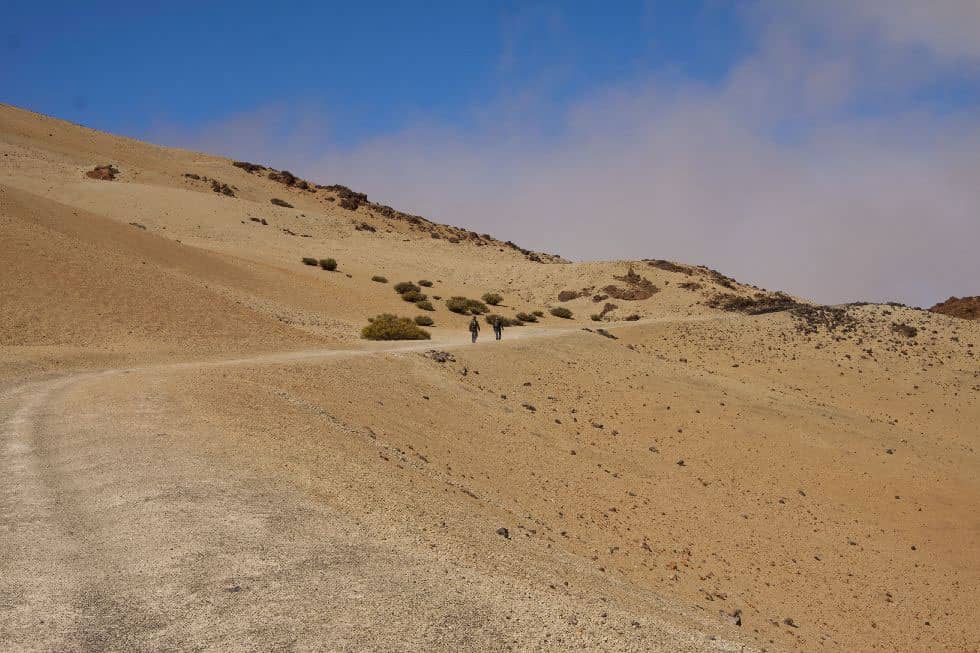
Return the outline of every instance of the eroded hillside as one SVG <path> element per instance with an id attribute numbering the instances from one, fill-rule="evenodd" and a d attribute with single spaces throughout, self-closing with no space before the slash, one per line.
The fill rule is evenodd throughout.
<path id="1" fill-rule="evenodd" d="M 392 209 L 332 180 L 306 181 L 285 171 L 118 138 L 8 107 L 0 107 L 0 305 L 0 413 L 3 441 L 0 645 L 16 650 L 104 649 L 569 650 L 976 650 L 979 554 L 980 323 L 895 305 L 816 306 L 798 297 L 747 286 L 705 267 L 658 260 L 575 263 Z M 430 341 L 367 343 L 358 334 L 369 318 L 384 312 L 433 318 Z M 449 311 L 447 298 L 501 295 L 486 311 L 525 323 L 471 345 L 465 329 L 470 316 Z M 410 280 L 431 311 L 394 290 Z M 335 272 L 318 265 L 336 258 Z"/>

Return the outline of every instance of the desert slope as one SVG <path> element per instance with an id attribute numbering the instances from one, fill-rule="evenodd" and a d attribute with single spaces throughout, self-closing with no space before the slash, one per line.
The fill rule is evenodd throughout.
<path id="1" fill-rule="evenodd" d="M 896 305 L 824 307 L 736 282 L 707 268 L 656 260 L 571 263 L 491 237 L 399 212 L 324 179 L 322 185 L 210 155 L 153 146 L 0 105 L 0 426 L 0 647 L 9 650 L 325 649 L 330 650 L 977 650 L 980 579 L 980 441 L 980 324 Z M 371 344 L 358 339 L 359 328 L 376 313 L 420 314 L 392 290 L 395 281 L 431 279 L 432 341 Z M 503 341 L 469 345 L 465 317 L 446 310 L 445 298 L 501 293 L 501 316 L 541 310 L 539 322 L 506 329 Z M 300 263 L 303 256 L 337 258 L 336 273 Z M 112 182 L 85 176 L 106 163 L 119 170 Z M 569 321 L 548 314 L 553 306 L 572 309 Z"/>

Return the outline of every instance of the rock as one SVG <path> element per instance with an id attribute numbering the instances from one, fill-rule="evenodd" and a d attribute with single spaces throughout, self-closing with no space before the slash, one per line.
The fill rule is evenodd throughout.
<path id="1" fill-rule="evenodd" d="M 120 172 L 113 164 L 97 165 L 93 170 L 86 172 L 86 176 L 93 179 L 113 181 Z"/>
<path id="2" fill-rule="evenodd" d="M 425 352 L 424 356 L 430 358 L 435 361 L 440 363 L 455 362 L 455 358 L 449 352 L 437 350 L 429 350 Z M 464 375 L 466 373 L 464 369 Z"/>
<path id="3" fill-rule="evenodd" d="M 509 530 L 505 527 L 501 527 L 495 530 L 495 532 L 506 539 L 510 539 L 510 535 Z"/>
<path id="4" fill-rule="evenodd" d="M 723 610 L 719 610 L 719 614 L 723 619 L 728 621 L 735 625 L 740 627 L 742 624 L 742 613 L 740 609 L 735 609 L 733 612 L 729 613 Z"/>

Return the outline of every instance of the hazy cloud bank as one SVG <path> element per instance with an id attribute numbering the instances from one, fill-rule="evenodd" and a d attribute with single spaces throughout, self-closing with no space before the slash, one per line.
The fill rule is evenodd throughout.
<path id="1" fill-rule="evenodd" d="M 745 13 L 758 45 L 753 53 L 734 64 L 723 81 L 708 85 L 667 72 L 600 89 L 562 106 L 502 99 L 496 106 L 473 108 L 474 121 L 465 130 L 448 124 L 416 124 L 345 149 L 332 145 L 328 108 L 265 107 L 192 133 L 161 126 L 155 139 L 268 163 L 325 183 L 345 183 L 393 206 L 577 259 L 657 257 L 710 265 L 742 280 L 831 302 L 864 299 L 930 304 L 952 294 L 980 294 L 980 112 L 909 100 L 921 88 L 951 76 L 976 82 L 980 76 L 980 6 L 973 2 L 928 3 L 867 1 L 812 4 L 758 3 Z"/>

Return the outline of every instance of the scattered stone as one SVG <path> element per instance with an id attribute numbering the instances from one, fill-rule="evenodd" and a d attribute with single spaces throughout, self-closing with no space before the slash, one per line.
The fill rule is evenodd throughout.
<path id="1" fill-rule="evenodd" d="M 495 530 L 495 532 L 506 539 L 510 539 L 510 535 L 509 530 L 505 527 L 501 527 Z"/>
<path id="2" fill-rule="evenodd" d="M 424 356 L 430 358 L 435 361 L 440 363 L 455 362 L 455 358 L 449 352 L 437 350 L 429 350 L 424 353 Z M 465 374 L 465 368 L 464 370 L 464 376 Z"/>

